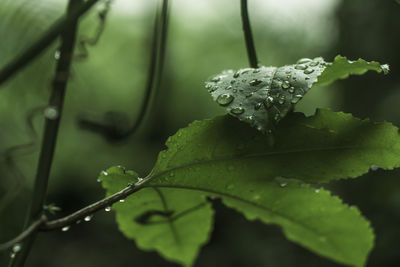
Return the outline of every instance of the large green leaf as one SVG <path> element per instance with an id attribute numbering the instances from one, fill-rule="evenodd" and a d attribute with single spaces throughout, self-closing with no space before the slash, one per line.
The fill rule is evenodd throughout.
<path id="1" fill-rule="evenodd" d="M 155 211 L 174 212 L 169 214 L 154 213 L 160 217 L 175 216 L 184 210 L 192 210 L 189 206 L 205 205 L 204 195 L 221 197 L 225 204 L 242 212 L 250 219 L 260 219 L 264 222 L 277 224 L 281 226 L 287 238 L 319 254 L 348 265 L 362 266 L 372 246 L 373 236 L 368 224 L 360 215 L 357 209 L 347 207 L 336 197 L 332 197 L 327 191 L 312 188 L 305 183 L 323 182 L 335 179 L 358 176 L 368 171 L 371 165 L 388 169 L 400 166 L 400 139 L 396 128 L 388 123 L 373 123 L 355 118 L 348 114 L 320 110 L 315 116 L 309 117 L 293 112 L 280 123 L 274 135 L 266 135 L 229 116 L 219 117 L 209 120 L 195 122 L 186 128 L 180 130 L 166 142 L 168 149 L 160 153 L 153 171 L 141 182 L 146 188 L 128 198 L 125 203 L 116 205 L 123 206 L 129 200 L 130 205 L 123 209 L 116 207 L 118 222 L 122 231 L 128 236 L 135 239 L 139 246 L 148 249 L 156 249 L 169 259 L 188 265 L 194 260 L 198 247 L 207 240 L 212 214 L 209 210 L 195 219 L 192 213 L 185 215 L 192 225 L 181 225 L 182 231 L 201 230 L 195 234 L 197 242 L 187 242 L 188 249 L 195 253 L 167 253 L 179 251 L 173 246 L 171 229 L 166 226 L 153 232 L 148 225 L 140 225 L 133 219 L 139 216 L 145 217 Z M 169 209 L 163 209 L 160 203 L 160 196 L 154 192 L 155 187 L 163 194 Z M 114 177 L 109 174 L 107 180 L 111 184 L 104 184 L 107 190 L 113 185 Z M 157 206 L 143 207 L 141 197 L 150 203 L 156 203 Z M 167 237 L 167 241 L 154 245 L 151 240 L 161 240 L 157 237 Z M 126 185 L 129 180 L 124 180 L 113 192 Z M 141 239 L 146 240 L 146 246 L 142 245 Z"/>
<path id="2" fill-rule="evenodd" d="M 326 85 L 338 79 L 346 78 L 351 74 L 363 74 L 369 70 L 387 73 L 389 69 L 388 65 L 381 65 L 375 61 L 370 62 L 360 59 L 356 61 L 351 61 L 346 58 L 341 56 L 337 56 L 333 63 L 327 63 L 320 57 L 312 59 L 303 58 L 298 61 L 297 64 L 280 67 L 266 67 L 262 66 L 256 69 L 250 68 L 241 69 L 235 72 L 232 70 L 225 71 L 221 74 L 214 77 L 210 81 L 206 83 L 206 87 L 209 91 L 216 102 L 227 109 L 230 114 L 250 124 L 254 127 L 263 132 L 271 131 L 280 120 L 285 117 L 311 88 L 315 85 Z"/>
<path id="3" fill-rule="evenodd" d="M 184 266 L 191 266 L 197 255 L 201 245 L 207 242 L 211 231 L 212 225 L 213 211 L 210 205 L 206 200 L 204 192 L 190 192 L 174 189 L 145 188 L 127 198 L 123 203 L 118 203 L 113 205 L 120 231 L 124 233 L 127 237 L 135 240 L 138 247 L 144 250 L 156 250 L 167 259 L 181 264 Z M 137 175 L 132 172 L 126 172 L 120 167 L 113 167 L 101 173 L 100 180 L 107 191 L 107 196 L 124 188 L 130 183 L 137 181 Z"/>

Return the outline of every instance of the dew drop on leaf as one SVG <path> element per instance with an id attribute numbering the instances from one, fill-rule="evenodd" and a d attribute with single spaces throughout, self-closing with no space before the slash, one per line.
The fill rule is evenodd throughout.
<path id="1" fill-rule="evenodd" d="M 84 221 L 88 222 L 91 221 L 93 216 L 91 215 L 89 215 L 85 217 L 84 220 Z"/>
<path id="2" fill-rule="evenodd" d="M 319 193 L 320 191 L 320 189 L 315 189 L 315 193 Z"/>
<path id="3" fill-rule="evenodd" d="M 302 97 L 302 95 L 296 95 L 291 99 L 291 103 L 294 104 L 298 103 L 298 102 Z"/>
<path id="4" fill-rule="evenodd" d="M 282 88 L 285 89 L 287 89 L 291 86 L 289 81 L 284 81 L 282 84 Z"/>
<path id="5" fill-rule="evenodd" d="M 120 199 L 119 201 L 120 203 L 124 203 L 125 201 L 125 199 Z"/>
<path id="6" fill-rule="evenodd" d="M 260 84 L 261 82 L 262 84 L 262 81 L 257 79 L 253 79 L 255 80 L 252 80 L 248 83 L 252 86 L 256 86 Z"/>
<path id="7" fill-rule="evenodd" d="M 61 231 L 65 232 L 69 230 L 70 228 L 70 226 L 65 226 L 63 227 L 62 227 Z"/>
<path id="8" fill-rule="evenodd" d="M 222 79 L 218 76 L 216 77 L 215 77 L 210 81 L 214 82 L 218 82 Z"/>
<path id="9" fill-rule="evenodd" d="M 233 108 L 231 111 L 232 114 L 238 115 L 243 114 L 245 110 L 241 107 L 235 107 L 237 108 Z"/>
<path id="10" fill-rule="evenodd" d="M 373 164 L 373 165 L 370 166 L 370 170 L 373 171 L 375 171 L 379 169 L 379 166 Z"/>
<path id="11" fill-rule="evenodd" d="M 223 94 L 219 95 L 217 99 L 217 103 L 223 106 L 229 105 L 234 99 L 234 97 L 232 95 L 228 94 Z"/>
<path id="12" fill-rule="evenodd" d="M 302 58 L 298 60 L 297 63 L 298 64 L 304 64 L 309 62 L 312 61 L 311 59 L 307 58 Z"/>
<path id="13" fill-rule="evenodd" d="M 262 106 L 263 104 L 261 103 L 257 103 L 254 108 L 256 109 L 254 110 L 259 110 Z"/>
<path id="14" fill-rule="evenodd" d="M 284 104 L 286 99 L 285 96 L 281 96 L 278 102 L 278 103 L 282 105 L 283 104 Z"/>
<path id="15" fill-rule="evenodd" d="M 311 61 L 313 62 L 309 63 L 309 67 L 310 66 L 314 67 L 318 65 L 320 63 L 317 61 Z"/>
<path id="16" fill-rule="evenodd" d="M 295 66 L 295 69 L 300 70 L 304 70 L 308 67 L 307 66 L 303 64 L 299 64 Z"/>
<path id="17" fill-rule="evenodd" d="M 288 91 L 291 93 L 294 93 L 295 92 L 295 88 L 294 87 L 290 87 Z"/>
<path id="18" fill-rule="evenodd" d="M 268 109 L 272 107 L 273 102 L 273 98 L 269 96 L 263 101 L 264 106 Z"/>
<path id="19" fill-rule="evenodd" d="M 310 68 L 306 68 L 308 69 L 304 70 L 304 74 L 310 74 L 314 72 L 314 69 Z"/>

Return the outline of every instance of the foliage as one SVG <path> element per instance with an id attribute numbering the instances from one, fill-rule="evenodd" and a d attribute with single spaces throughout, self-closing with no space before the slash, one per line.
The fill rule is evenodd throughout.
<path id="1" fill-rule="evenodd" d="M 319 254 L 352 266 L 363 266 L 373 243 L 373 234 L 368 223 L 356 208 L 342 204 L 341 200 L 327 191 L 309 184 L 329 181 L 333 179 L 356 177 L 366 172 L 375 164 L 388 169 L 399 166 L 399 154 L 400 138 L 395 127 L 388 123 L 375 124 L 367 120 L 357 119 L 348 114 L 319 110 L 315 116 L 305 117 L 298 113 L 292 113 L 280 123 L 275 135 L 265 135 L 228 116 L 195 122 L 170 137 L 166 144 L 168 149 L 160 153 L 154 169 L 146 179 L 145 189 L 130 197 L 122 204 L 116 204 L 117 220 L 121 230 L 125 235 L 136 240 L 139 247 L 146 249 L 155 249 L 168 259 L 190 266 L 195 258 L 200 245 L 207 240 L 212 221 L 212 213 L 205 197 L 219 197 L 228 206 L 240 211 L 249 219 L 259 219 L 265 223 L 280 224 L 287 238 Z M 136 176 L 122 173 L 120 169 L 113 167 L 100 177 L 108 194 L 118 191 L 130 182 L 135 182 Z"/>
<path id="2" fill-rule="evenodd" d="M 339 55 L 335 59 L 333 63 L 327 63 L 320 57 L 312 59 L 304 58 L 298 60 L 296 64 L 277 67 L 244 68 L 235 72 L 231 70 L 225 71 L 221 74 L 212 78 L 206 85 L 214 100 L 220 105 L 227 108 L 228 112 L 264 132 L 271 131 L 276 123 L 286 116 L 311 88 L 315 85 L 327 85 L 338 79 L 342 79 L 346 78 L 351 74 L 356 74 L 360 75 L 370 70 L 387 73 L 389 69 L 388 65 L 381 65 L 375 61 L 370 62 L 360 59 L 356 61 L 351 61 L 346 58 Z"/>

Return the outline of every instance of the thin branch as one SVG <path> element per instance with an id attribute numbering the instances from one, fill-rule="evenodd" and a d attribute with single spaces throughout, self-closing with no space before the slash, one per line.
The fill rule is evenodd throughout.
<path id="1" fill-rule="evenodd" d="M 74 23 L 96 3 L 100 0 L 89 0 L 82 4 L 77 8 L 76 8 L 69 13 L 65 15 L 55 22 L 45 34 L 20 55 L 4 67 L 0 72 L 0 85 L 10 78 L 27 65 L 34 59 L 40 55 L 57 37 L 65 31 L 70 28 L 70 25 Z"/>
<path id="2" fill-rule="evenodd" d="M 159 88 L 164 63 L 165 55 L 166 44 L 168 23 L 168 0 L 163 0 L 161 11 L 157 11 L 154 28 L 154 33 L 152 47 L 151 52 L 151 56 L 146 87 L 144 100 L 138 116 L 135 122 L 132 127 L 128 130 L 127 136 L 134 134 L 137 130 L 143 121 L 151 101 L 151 97 L 156 93 Z"/>
<path id="3" fill-rule="evenodd" d="M 97 211 L 102 210 L 121 200 L 138 191 L 143 188 L 139 185 L 137 186 L 128 186 L 120 191 L 108 197 L 96 202 L 77 211 L 69 215 L 62 218 L 46 222 L 40 226 L 40 231 L 47 231 L 62 228 L 70 225 L 78 221 L 83 219 L 87 216 L 90 216 Z"/>
<path id="4" fill-rule="evenodd" d="M 23 241 L 28 237 L 38 230 L 41 226 L 47 219 L 44 215 L 39 218 L 39 219 L 35 221 L 27 228 L 16 237 L 9 241 L 0 245 L 0 251 L 6 250 Z"/>
<path id="5" fill-rule="evenodd" d="M 43 138 L 32 196 L 26 222 L 26 228 L 35 220 L 42 215 L 44 202 L 46 197 L 47 187 L 55 149 L 64 100 L 70 69 L 72 59 L 78 24 L 78 18 L 72 20 L 68 29 L 63 32 L 62 37 L 62 41 L 60 49 L 60 57 L 56 69 L 56 73 L 53 82 L 51 95 L 49 100 L 49 104 L 47 108 L 45 126 Z M 24 263 L 36 236 L 34 231 L 23 245 L 21 250 L 11 262 L 10 266 L 17 267 L 22 267 Z M 71 17 L 77 5 L 81 5 L 82 0 L 69 0 L 67 14 Z"/>
<path id="6" fill-rule="evenodd" d="M 258 68 L 258 61 L 257 57 L 253 38 L 251 28 L 249 17 L 248 13 L 247 0 L 241 0 L 241 12 L 242 22 L 245 39 L 248 56 L 250 65 L 253 68 Z"/>

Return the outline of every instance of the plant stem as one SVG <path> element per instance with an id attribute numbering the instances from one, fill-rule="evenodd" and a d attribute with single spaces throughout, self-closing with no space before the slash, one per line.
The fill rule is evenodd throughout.
<path id="1" fill-rule="evenodd" d="M 257 57 L 253 38 L 251 28 L 250 22 L 248 14 L 247 0 L 241 0 L 241 11 L 242 23 L 245 39 L 248 56 L 250 65 L 253 68 L 258 68 L 258 61 Z"/>
<path id="2" fill-rule="evenodd" d="M 78 221 L 83 219 L 87 216 L 89 216 L 98 211 L 110 206 L 114 203 L 118 202 L 119 200 L 124 199 L 135 192 L 139 191 L 143 187 L 139 186 L 128 186 L 120 191 L 108 197 L 96 202 L 77 211 L 69 215 L 62 218 L 51 221 L 46 222 L 41 225 L 40 230 L 43 231 L 47 231 L 61 228 L 65 226 L 68 226 Z"/>
<path id="3" fill-rule="evenodd" d="M 136 132 L 138 128 L 141 124 L 146 114 L 147 109 L 150 105 L 151 100 L 151 96 L 155 94 L 159 86 L 162 74 L 163 65 L 164 65 L 165 54 L 167 34 L 168 22 L 168 0 L 163 0 L 162 3 L 161 11 L 157 11 L 155 21 L 154 30 L 151 53 L 150 65 L 149 65 L 147 81 L 144 100 L 141 109 L 137 118 L 134 124 L 129 130 L 126 135 L 127 136 L 131 135 Z"/>
<path id="4" fill-rule="evenodd" d="M 0 72 L 0 85 L 10 78 L 27 65 L 34 59 L 40 55 L 54 40 L 68 28 L 73 24 L 96 3 L 100 0 L 88 0 L 88 1 L 75 8 L 70 12 L 62 17 L 54 23 L 46 33 L 19 56 L 13 60 L 3 68 Z"/>
<path id="5" fill-rule="evenodd" d="M 27 228 L 34 221 L 41 217 L 46 196 L 47 186 L 53 159 L 57 138 L 64 100 L 65 92 L 67 85 L 73 53 L 76 36 L 78 18 L 72 20 L 68 19 L 71 23 L 68 28 L 63 32 L 60 50 L 60 57 L 56 69 L 56 73 L 53 81 L 51 94 L 48 109 L 52 112 L 52 116 L 46 116 L 44 133 L 42 143 L 36 175 L 32 198 L 27 216 L 25 227 Z M 11 262 L 9 266 L 16 267 L 22 267 L 27 257 L 36 235 L 34 231 L 24 243 L 21 250 Z M 67 16 L 72 16 L 76 7 L 82 3 L 82 0 L 70 0 L 67 9 Z"/>

